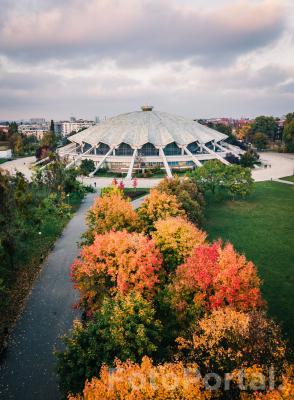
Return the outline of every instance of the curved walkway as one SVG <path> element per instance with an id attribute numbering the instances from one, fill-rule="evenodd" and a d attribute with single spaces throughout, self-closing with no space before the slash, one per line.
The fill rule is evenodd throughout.
<path id="1" fill-rule="evenodd" d="M 91 205 L 96 194 L 88 194 L 78 211 L 67 225 L 61 237 L 56 241 L 54 249 L 49 255 L 28 299 L 25 309 L 17 324 L 12 336 L 9 346 L 0 367 L 0 399 L 29 400 L 54 400 L 59 398 L 57 380 L 55 372 L 55 359 L 53 353 L 53 349 L 62 345 L 59 337 L 64 334 L 71 328 L 73 319 L 79 315 L 71 306 L 77 301 L 77 294 L 74 289 L 69 274 L 69 268 L 79 251 L 77 244 L 82 233 L 85 229 L 85 215 L 87 210 Z"/>

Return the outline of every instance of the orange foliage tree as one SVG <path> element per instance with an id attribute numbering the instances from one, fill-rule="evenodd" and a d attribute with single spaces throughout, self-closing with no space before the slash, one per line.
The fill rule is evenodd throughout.
<path id="1" fill-rule="evenodd" d="M 134 231 L 138 229 L 138 216 L 129 200 L 123 197 L 123 193 L 119 189 L 113 190 L 111 187 L 111 190 L 105 192 L 102 197 L 97 197 L 93 206 L 88 213 L 87 218 L 87 222 L 89 229 L 84 236 L 87 245 L 93 242 L 95 233 L 101 234 L 113 230 L 119 231 L 124 229 L 130 232 Z"/>
<path id="2" fill-rule="evenodd" d="M 185 216 L 185 212 L 182 208 L 180 204 L 177 200 L 176 196 L 167 194 L 168 193 L 162 192 L 162 193 L 155 189 L 150 191 L 150 195 L 145 199 L 141 206 L 138 210 L 138 215 L 144 226 L 145 231 L 148 232 L 154 230 L 154 224 L 157 220 L 161 219 L 165 219 L 171 216 Z"/>
<path id="3" fill-rule="evenodd" d="M 184 261 L 191 253 L 192 249 L 204 243 L 207 235 L 206 233 L 200 230 L 193 224 L 182 217 L 169 217 L 164 220 L 159 220 L 154 223 L 155 231 L 152 232 L 152 237 L 156 245 L 160 250 L 164 258 L 164 263 L 167 270 L 168 271 L 174 270 L 176 266 L 184 262 Z"/>
<path id="4" fill-rule="evenodd" d="M 123 400 L 168 400 L 172 399 L 195 400 L 209 400 L 212 396 L 208 391 L 204 391 L 202 384 L 195 373 L 196 365 L 191 365 L 190 368 L 184 368 L 183 364 L 179 362 L 175 363 L 167 363 L 162 365 L 154 366 L 150 358 L 144 356 L 141 365 L 133 363 L 129 361 L 124 363 L 117 361 L 116 365 L 117 369 L 111 372 L 107 367 L 103 367 L 101 371 L 100 378 L 93 378 L 90 382 L 86 381 L 83 395 L 79 396 L 69 396 L 68 400 L 112 400 L 116 399 Z"/>
<path id="5" fill-rule="evenodd" d="M 193 362 L 197 362 L 203 369 L 203 371 L 225 372 L 232 371 L 237 368 L 242 368 L 257 365 L 267 367 L 274 365 L 276 374 L 281 373 L 285 359 L 286 345 L 281 338 L 280 328 L 261 311 L 254 311 L 247 313 L 233 310 L 232 308 L 226 307 L 227 308 L 215 310 L 210 314 L 199 320 L 195 328 L 192 336 L 192 340 L 187 340 L 180 338 L 176 339 L 180 345 L 180 350 L 185 355 L 185 359 Z"/>
<path id="6" fill-rule="evenodd" d="M 193 250 L 191 257 L 188 258 L 185 263 L 179 266 L 176 271 L 176 276 L 171 286 L 171 291 L 173 294 L 173 302 L 178 311 L 186 311 L 190 305 L 199 309 L 211 310 L 226 306 L 230 306 L 237 310 L 246 311 L 253 309 L 262 305 L 260 289 L 260 281 L 253 263 L 246 260 L 245 256 L 238 254 L 234 249 L 232 244 L 228 243 L 223 247 L 221 241 L 217 241 L 212 244 L 204 244 L 197 247 Z"/>
<path id="7" fill-rule="evenodd" d="M 131 290 L 135 290 L 143 294 L 147 298 L 151 298 L 155 291 L 155 286 L 159 281 L 159 272 L 161 268 L 162 260 L 162 256 L 156 247 L 154 242 L 142 234 L 136 233 L 129 233 L 125 231 L 112 231 L 105 234 L 96 236 L 92 245 L 83 247 L 79 258 L 72 264 L 72 278 L 81 295 L 81 305 L 89 311 L 94 311 L 99 308 L 102 298 L 108 294 L 113 295 L 117 293 L 126 294 Z"/>

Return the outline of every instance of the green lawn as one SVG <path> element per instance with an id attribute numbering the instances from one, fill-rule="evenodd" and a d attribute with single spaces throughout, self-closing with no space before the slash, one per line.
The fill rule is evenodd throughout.
<path id="1" fill-rule="evenodd" d="M 292 182 L 294 182 L 294 175 L 290 176 L 286 176 L 288 177 L 279 178 L 282 180 L 286 180 Z"/>
<path id="2" fill-rule="evenodd" d="M 255 192 L 245 201 L 234 201 L 227 200 L 221 203 L 209 198 L 206 210 L 206 224 L 205 228 L 208 232 L 211 240 L 221 237 L 225 241 L 231 241 L 237 250 L 245 254 L 248 259 L 253 261 L 257 267 L 260 275 L 263 280 L 263 285 L 262 289 L 264 297 L 268 301 L 269 314 L 277 318 L 282 324 L 284 331 L 294 344 L 294 275 L 294 186 L 275 182 L 263 182 L 255 184 Z"/>

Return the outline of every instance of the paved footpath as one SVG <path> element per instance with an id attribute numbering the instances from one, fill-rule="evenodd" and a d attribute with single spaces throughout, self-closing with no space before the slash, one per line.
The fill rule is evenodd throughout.
<path id="1" fill-rule="evenodd" d="M 55 372 L 55 358 L 52 353 L 53 349 L 62 345 L 59 337 L 67 332 L 71 328 L 73 319 L 79 315 L 71 306 L 77 301 L 77 294 L 74 289 L 69 274 L 69 267 L 79 252 L 77 244 L 82 233 L 85 229 L 85 215 L 88 208 L 92 205 L 95 194 L 88 194 L 78 211 L 67 225 L 61 237 L 56 241 L 54 249 L 49 255 L 35 284 L 29 297 L 24 311 L 15 328 L 6 354 L 0 366 L 0 399 L 29 400 L 54 400 L 59 398 L 57 379 Z"/>

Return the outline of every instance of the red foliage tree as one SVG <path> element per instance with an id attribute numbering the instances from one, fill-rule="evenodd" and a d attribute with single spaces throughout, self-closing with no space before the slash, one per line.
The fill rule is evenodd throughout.
<path id="1" fill-rule="evenodd" d="M 129 233 L 125 231 L 112 231 L 105 234 L 96 236 L 93 244 L 89 246 L 84 246 L 79 259 L 76 260 L 72 266 L 72 278 L 81 295 L 81 304 L 89 311 L 94 311 L 99 309 L 102 298 L 106 294 L 115 295 L 116 293 L 125 294 L 133 290 L 140 292 L 147 298 L 152 298 L 155 292 L 155 286 L 159 281 L 159 273 L 162 263 L 162 256 L 152 240 L 146 237 L 142 234 L 134 233 Z"/>
<path id="2" fill-rule="evenodd" d="M 253 309 L 262 305 L 260 289 L 260 281 L 253 263 L 246 260 L 245 256 L 238 254 L 234 249 L 232 244 L 228 243 L 223 247 L 221 241 L 217 241 L 212 244 L 204 244 L 195 248 L 191 257 L 188 258 L 186 262 L 177 268 L 175 281 L 172 285 L 172 292 L 174 296 L 174 302 L 178 310 L 185 310 L 191 300 L 196 306 L 203 307 L 207 310 L 217 309 L 221 307 L 228 306 L 240 311 L 247 311 Z"/>

